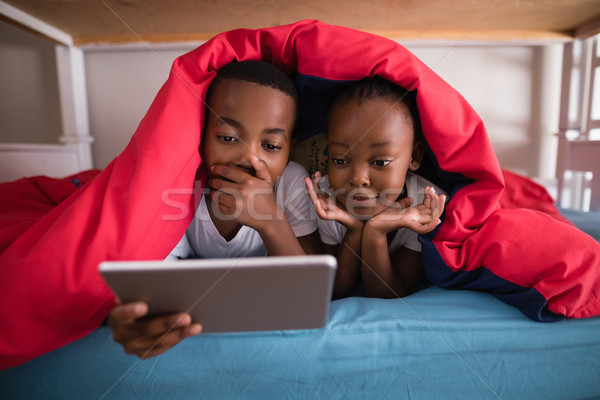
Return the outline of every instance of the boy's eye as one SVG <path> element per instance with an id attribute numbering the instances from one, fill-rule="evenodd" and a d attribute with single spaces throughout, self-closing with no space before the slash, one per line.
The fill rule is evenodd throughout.
<path id="1" fill-rule="evenodd" d="M 371 164 L 377 167 L 382 167 L 386 166 L 391 163 L 391 160 L 376 160 L 371 163 Z"/>
<path id="2" fill-rule="evenodd" d="M 237 138 L 227 135 L 217 135 L 218 140 L 224 142 L 229 143 L 237 141 Z"/>

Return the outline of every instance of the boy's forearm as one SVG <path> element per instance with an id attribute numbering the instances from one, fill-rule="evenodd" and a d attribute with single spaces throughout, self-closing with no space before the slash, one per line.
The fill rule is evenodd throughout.
<path id="1" fill-rule="evenodd" d="M 271 256 L 298 255 L 304 255 L 306 254 L 299 242 L 286 218 L 281 219 L 274 219 L 269 223 L 262 226 L 258 231 L 263 241 L 268 254 Z"/>

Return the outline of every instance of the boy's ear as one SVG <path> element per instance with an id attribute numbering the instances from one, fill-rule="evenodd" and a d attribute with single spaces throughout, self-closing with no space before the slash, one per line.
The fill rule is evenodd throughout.
<path id="1" fill-rule="evenodd" d="M 414 171 L 418 170 L 421 165 L 422 160 L 424 155 L 425 148 L 424 141 L 420 140 L 414 144 L 413 148 L 411 161 L 409 165 L 409 170 Z"/>
<path id="2" fill-rule="evenodd" d="M 292 138 L 290 142 L 289 152 L 288 157 L 288 163 L 293 159 L 296 146 L 297 140 L 296 138 Z"/>

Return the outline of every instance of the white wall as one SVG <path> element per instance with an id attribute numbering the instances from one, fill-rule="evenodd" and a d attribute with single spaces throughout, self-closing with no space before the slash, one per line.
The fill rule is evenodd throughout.
<path id="1" fill-rule="evenodd" d="M 0 20 L 0 142 L 49 143 L 57 143 L 59 138 L 62 134 L 62 127 L 58 93 L 57 72 L 54 45 L 39 37 Z"/>
<path id="2" fill-rule="evenodd" d="M 540 95 L 546 95 L 536 83 L 542 67 L 539 61 L 544 55 L 544 49 L 536 46 L 424 46 L 408 45 L 411 51 L 462 94 L 484 120 L 494 148 L 503 167 L 531 176 L 554 175 L 552 168 L 539 169 L 540 127 L 539 119 Z M 91 133 L 95 138 L 94 155 L 96 166 L 103 167 L 124 148 L 160 87 L 166 80 L 171 63 L 179 55 L 191 49 L 191 47 L 177 50 L 132 50 L 126 51 L 86 50 L 86 71 L 90 111 Z M 551 142 L 548 156 L 553 167 L 556 150 L 552 145 L 554 139 L 550 133 L 544 131 L 544 136 Z M 558 123 L 558 91 L 553 115 L 543 114 L 551 125 Z M 553 84 L 560 89 L 560 73 Z M 560 51 L 555 63 L 561 63 Z"/>
<path id="3" fill-rule="evenodd" d="M 407 46 L 413 53 L 462 94 L 484 121 L 491 141 L 502 167 L 527 175 L 548 178 L 554 178 L 558 140 L 554 135 L 558 130 L 562 57 L 562 45 L 534 46 L 496 46 L 465 46 L 451 47 Z"/>
<path id="4" fill-rule="evenodd" d="M 96 167 L 103 168 L 124 149 L 160 88 L 168 77 L 172 62 L 178 56 L 186 52 L 182 50 L 143 50 L 115 51 L 102 50 L 98 51 L 86 51 L 85 56 L 88 103 L 90 114 L 90 134 L 95 140 L 93 146 L 93 159 Z"/>

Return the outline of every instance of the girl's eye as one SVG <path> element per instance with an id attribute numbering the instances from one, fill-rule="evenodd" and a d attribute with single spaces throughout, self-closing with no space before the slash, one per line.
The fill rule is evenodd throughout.
<path id="1" fill-rule="evenodd" d="M 386 166 L 391 163 L 391 160 L 375 160 L 377 161 L 373 161 L 371 164 L 377 167 L 382 167 Z"/>
<path id="2" fill-rule="evenodd" d="M 269 151 L 278 151 L 282 149 L 282 147 L 278 145 L 274 144 L 270 144 L 266 143 L 267 144 L 263 144 L 263 148 L 264 147 Z"/>
<path id="3" fill-rule="evenodd" d="M 341 159 L 332 158 L 331 161 L 333 164 L 334 165 L 339 166 L 343 166 L 347 164 L 347 162 L 345 160 Z"/>
<path id="4" fill-rule="evenodd" d="M 237 141 L 237 138 L 233 137 L 234 136 L 222 135 L 218 135 L 217 137 L 219 141 L 221 141 L 227 143 L 231 143 Z"/>

